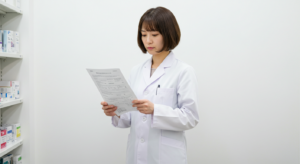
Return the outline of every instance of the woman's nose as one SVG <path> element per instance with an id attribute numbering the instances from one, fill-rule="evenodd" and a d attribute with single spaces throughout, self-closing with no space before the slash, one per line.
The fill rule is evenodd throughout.
<path id="1" fill-rule="evenodd" d="M 152 41 L 151 37 L 149 36 L 147 36 L 147 40 L 146 38 L 147 43 L 151 43 Z"/>

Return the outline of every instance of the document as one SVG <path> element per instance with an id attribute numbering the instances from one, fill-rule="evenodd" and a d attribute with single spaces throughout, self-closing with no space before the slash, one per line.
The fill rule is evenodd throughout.
<path id="1" fill-rule="evenodd" d="M 137 107 L 132 107 L 132 100 L 136 100 L 137 98 L 133 91 L 132 90 L 121 72 L 121 70 L 117 68 L 112 68 L 114 69 L 87 69 L 87 70 L 98 89 L 104 100 L 110 105 L 112 105 L 117 106 L 117 110 L 114 112 L 119 116 L 130 111 L 139 111 L 135 108 Z"/>

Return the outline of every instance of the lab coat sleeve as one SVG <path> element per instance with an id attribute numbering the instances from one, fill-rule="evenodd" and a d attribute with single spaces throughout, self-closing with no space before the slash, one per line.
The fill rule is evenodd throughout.
<path id="1" fill-rule="evenodd" d="M 193 128 L 198 124 L 199 120 L 198 112 L 197 111 L 199 107 L 197 93 L 197 79 L 193 67 L 189 67 L 182 71 L 178 79 L 177 88 L 177 104 L 178 108 L 172 108 L 172 107 L 160 104 L 154 104 L 154 112 L 152 115 L 152 120 L 151 127 L 160 129 L 176 131 L 182 131 L 187 130 Z"/>
<path id="2" fill-rule="evenodd" d="M 127 128 L 131 126 L 131 115 L 129 111 L 128 113 L 122 114 L 120 117 L 120 118 L 116 116 L 112 116 L 112 124 L 114 127 L 123 128 Z"/>
<path id="3" fill-rule="evenodd" d="M 123 128 L 129 128 L 131 125 L 131 112 L 127 112 L 129 113 L 122 114 L 120 117 L 120 118 L 116 116 L 112 116 L 112 124 L 114 127 Z M 129 86 L 131 86 L 131 81 L 130 83 L 131 75 L 133 74 L 131 73 L 129 78 L 128 81 Z M 130 71 L 132 72 L 132 70 Z"/>

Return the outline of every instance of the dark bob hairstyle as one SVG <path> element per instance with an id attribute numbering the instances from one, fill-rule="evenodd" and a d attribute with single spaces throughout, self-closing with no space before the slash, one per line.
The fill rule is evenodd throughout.
<path id="1" fill-rule="evenodd" d="M 146 11 L 140 19 L 138 29 L 138 34 L 137 41 L 138 39 L 138 44 L 143 53 L 146 53 L 147 51 L 142 41 L 141 36 L 142 38 L 141 31 L 144 24 L 146 30 L 149 31 L 159 31 L 162 36 L 163 36 L 164 44 L 163 48 L 158 53 L 165 51 L 171 50 L 173 49 L 179 44 L 181 35 L 180 29 L 175 17 L 171 11 L 163 7 L 158 7 L 156 8 L 152 8 Z"/>

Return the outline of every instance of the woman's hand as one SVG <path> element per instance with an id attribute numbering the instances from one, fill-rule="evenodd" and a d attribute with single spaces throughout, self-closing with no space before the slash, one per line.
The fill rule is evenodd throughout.
<path id="1" fill-rule="evenodd" d="M 154 110 L 154 104 L 148 100 L 146 99 L 142 99 L 144 100 L 134 100 L 132 101 L 133 105 L 133 107 L 137 107 L 137 111 L 138 109 L 141 113 L 148 114 L 153 114 Z"/>
<path id="2" fill-rule="evenodd" d="M 101 108 L 105 111 L 103 112 L 108 116 L 115 116 L 116 115 L 115 112 L 117 109 L 117 107 L 113 105 L 108 105 L 108 103 L 104 101 L 100 103 L 102 104 L 100 105 L 104 106 Z"/>

